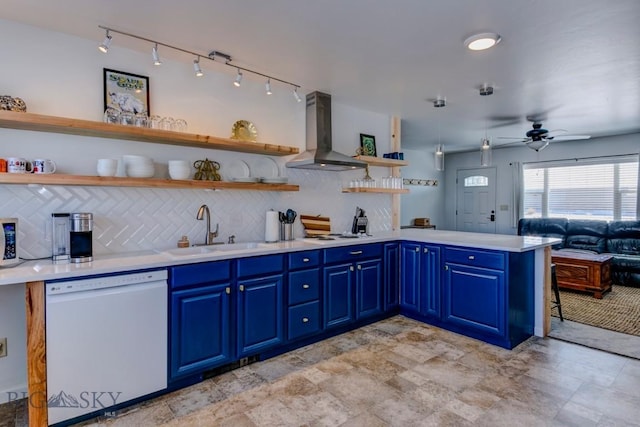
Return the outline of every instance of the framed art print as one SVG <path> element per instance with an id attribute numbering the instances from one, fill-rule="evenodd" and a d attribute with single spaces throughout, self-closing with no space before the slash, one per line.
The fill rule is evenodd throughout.
<path id="1" fill-rule="evenodd" d="M 369 156 L 376 156 L 375 136 L 363 134 L 360 134 L 360 144 L 362 155 Z"/>
<path id="2" fill-rule="evenodd" d="M 104 111 L 108 108 L 112 108 L 122 112 L 130 112 L 134 114 L 142 113 L 149 116 L 150 112 L 149 105 L 149 77 L 104 68 Z"/>

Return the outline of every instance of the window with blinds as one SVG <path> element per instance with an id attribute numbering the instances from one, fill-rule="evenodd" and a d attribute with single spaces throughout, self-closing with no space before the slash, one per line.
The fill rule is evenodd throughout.
<path id="1" fill-rule="evenodd" d="M 638 213 L 638 171 L 639 167 L 638 156 L 629 156 L 613 159 L 583 160 L 529 164 L 523 166 L 523 214 L 524 218 L 547 217 L 561 217 L 574 219 L 623 220 L 636 220 Z"/>

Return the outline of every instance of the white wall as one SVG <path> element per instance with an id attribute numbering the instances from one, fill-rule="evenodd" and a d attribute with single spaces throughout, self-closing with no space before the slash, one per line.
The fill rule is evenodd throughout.
<path id="1" fill-rule="evenodd" d="M 604 156 L 623 154 L 637 154 L 640 150 L 640 134 L 632 134 L 612 137 L 594 138 L 590 140 L 557 142 L 552 143 L 540 152 L 536 152 L 524 146 L 517 146 L 501 149 L 493 149 L 492 164 L 497 169 L 496 212 L 497 217 L 496 232 L 502 234 L 517 234 L 517 229 L 511 226 L 511 215 L 514 208 L 512 201 L 513 182 L 511 176 L 510 163 L 515 162 L 525 163 L 530 162 Z M 458 169 L 480 168 L 480 154 L 477 150 L 472 152 L 453 154 L 447 154 L 445 172 L 445 188 L 446 194 L 451 196 L 445 198 L 445 208 L 446 220 L 443 228 L 455 230 L 456 188 L 455 180 Z M 508 211 L 500 210 L 500 205 L 507 205 Z"/>
<path id="2" fill-rule="evenodd" d="M 434 165 L 434 157 L 433 146 L 428 149 L 422 150 L 411 150 L 403 149 L 405 160 L 408 160 L 409 165 L 402 168 L 402 177 L 415 179 L 438 180 L 438 186 L 430 186 L 412 185 L 406 186 L 411 193 L 402 195 L 401 200 L 401 225 L 411 225 L 412 218 L 418 218 L 427 217 L 431 219 L 431 223 L 440 229 L 445 223 L 444 214 L 445 190 L 444 179 L 445 173 L 441 171 L 436 171 Z"/>
<path id="3" fill-rule="evenodd" d="M 246 74 L 241 89 L 232 85 L 235 70 L 209 61 L 200 61 L 206 76 L 198 79 L 193 75 L 192 58 L 165 59 L 160 67 L 152 66 L 149 54 L 126 49 L 125 41 L 115 37 L 109 53 L 104 55 L 96 49 L 103 36 L 98 30 L 94 41 L 0 20 L 0 51 L 3 57 L 0 72 L 0 94 L 20 97 L 27 102 L 28 112 L 101 121 L 103 110 L 103 67 L 150 76 L 150 113 L 187 119 L 189 132 L 228 137 L 235 121 L 245 119 L 255 123 L 260 141 L 304 149 L 305 127 L 304 103 L 295 102 L 290 87 L 272 82 L 273 96 L 264 94 L 264 81 Z M 269 209 L 284 210 L 290 207 L 301 213 L 329 215 L 332 220 L 332 231 L 339 232 L 349 229 L 355 206 L 362 206 L 368 213 L 373 233 L 391 228 L 391 196 L 382 194 L 342 194 L 342 183 L 363 176 L 364 171 L 330 172 L 285 169 L 286 158 L 274 157 L 282 174 L 301 187 L 299 192 L 216 191 L 131 188 L 0 185 L 0 217 L 18 217 L 20 221 L 20 242 L 23 257 L 49 256 L 51 244 L 48 230 L 51 212 L 89 211 L 94 213 L 94 255 L 173 247 L 181 235 L 187 235 L 193 243 L 204 240 L 205 225 L 194 217 L 201 203 L 210 205 L 213 223 L 219 223 L 221 240 L 234 233 L 239 241 L 263 240 L 265 211 Z M 264 158 L 258 155 L 86 137 L 0 129 L 0 157 L 50 158 L 57 161 L 59 172 L 94 175 L 97 158 L 137 154 L 150 156 L 160 165 L 171 159 L 198 160 L 206 157 L 221 162 L 223 178 L 230 160 L 241 159 L 252 165 Z M 11 336 L 9 357 L 0 359 L 0 396 L 26 383 L 24 348 L 24 285 L 0 287 L 0 336 Z M 333 148 L 346 154 L 354 154 L 359 144 L 359 133 L 375 134 L 378 151 L 389 152 L 390 120 L 388 116 L 333 103 Z M 372 168 L 373 177 L 387 176 L 389 172 L 383 168 Z M 295 231 L 298 238 L 303 233 L 299 222 Z M 304 87 L 301 94 L 318 89 Z M 163 176 L 167 169 L 160 169 L 156 176 Z"/>

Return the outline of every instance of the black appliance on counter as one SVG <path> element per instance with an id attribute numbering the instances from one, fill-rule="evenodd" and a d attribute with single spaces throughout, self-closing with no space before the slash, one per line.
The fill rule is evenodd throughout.
<path id="1" fill-rule="evenodd" d="M 352 234 L 367 234 L 368 220 L 363 209 L 356 207 L 356 213 L 353 219 L 352 230 L 351 229 Z"/>

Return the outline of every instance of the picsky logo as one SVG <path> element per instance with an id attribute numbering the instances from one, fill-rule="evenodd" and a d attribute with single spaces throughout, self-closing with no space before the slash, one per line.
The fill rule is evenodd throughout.
<path id="1" fill-rule="evenodd" d="M 94 410 L 98 410 L 116 405 L 122 392 L 92 391 L 82 391 L 76 396 L 61 390 L 59 393 L 51 395 L 46 402 L 46 406 L 50 408 L 79 408 L 84 409 L 89 408 Z M 29 398 L 29 404 L 35 407 L 40 407 L 44 406 L 43 393 L 33 393 L 29 395 L 26 393 L 8 392 L 8 402 Z"/>

